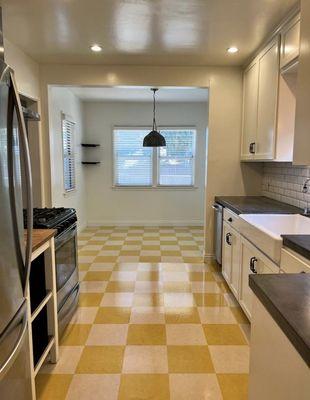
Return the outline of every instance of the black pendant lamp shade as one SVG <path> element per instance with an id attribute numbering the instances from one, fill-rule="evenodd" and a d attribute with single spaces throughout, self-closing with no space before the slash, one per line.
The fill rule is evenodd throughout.
<path id="1" fill-rule="evenodd" d="M 144 137 L 143 143 L 143 147 L 162 147 L 166 146 L 166 141 L 164 137 L 160 133 L 157 129 L 156 118 L 155 120 L 156 112 L 156 102 L 155 97 L 156 91 L 159 89 L 155 88 L 152 88 L 153 94 L 153 125 L 152 130 L 149 134 Z"/>

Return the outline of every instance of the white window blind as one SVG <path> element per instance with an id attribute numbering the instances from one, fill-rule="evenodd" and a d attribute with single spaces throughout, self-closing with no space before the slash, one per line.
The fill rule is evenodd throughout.
<path id="1" fill-rule="evenodd" d="M 62 120 L 62 128 L 63 150 L 63 162 L 64 184 L 64 190 L 67 192 L 74 190 L 76 186 L 75 171 L 75 162 L 74 139 L 74 128 L 75 124 L 64 116 Z"/>
<path id="2" fill-rule="evenodd" d="M 147 130 L 131 129 L 114 129 L 114 184 L 117 186 L 152 186 L 152 149 L 150 148 L 143 147 L 143 139 L 148 132 Z"/>
<path id="3" fill-rule="evenodd" d="M 162 186 L 190 186 L 194 185 L 195 148 L 195 143 L 196 131 L 193 129 L 178 129 L 161 130 L 161 134 L 166 138 L 166 147 L 160 147 L 158 154 L 158 184 Z"/>

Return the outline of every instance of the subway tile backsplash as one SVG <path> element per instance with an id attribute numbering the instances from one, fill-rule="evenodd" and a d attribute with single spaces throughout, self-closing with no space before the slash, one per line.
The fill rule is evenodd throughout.
<path id="1" fill-rule="evenodd" d="M 262 190 L 263 195 L 301 208 L 310 207 L 310 189 L 307 194 L 303 193 L 303 185 L 306 179 L 310 177 L 310 167 L 304 167 L 294 166 L 290 163 L 266 163 L 264 166 Z"/>

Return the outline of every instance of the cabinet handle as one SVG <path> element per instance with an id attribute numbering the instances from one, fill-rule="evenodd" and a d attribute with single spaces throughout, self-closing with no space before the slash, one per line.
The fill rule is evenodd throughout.
<path id="1" fill-rule="evenodd" d="M 233 235 L 231 233 L 227 233 L 226 236 L 226 243 L 231 246 L 232 244 L 230 240 L 230 237 Z"/>
<path id="2" fill-rule="evenodd" d="M 255 154 L 255 148 L 256 144 L 257 143 L 253 142 L 251 143 L 250 143 L 249 147 L 249 151 L 251 154 Z"/>
<path id="3" fill-rule="evenodd" d="M 252 257 L 250 260 L 250 270 L 255 274 L 257 274 L 257 271 L 255 267 L 255 263 L 258 261 L 256 257 Z"/>
<path id="4" fill-rule="evenodd" d="M 232 223 L 233 221 L 234 220 L 230 217 L 229 219 L 228 217 L 228 222 Z"/>

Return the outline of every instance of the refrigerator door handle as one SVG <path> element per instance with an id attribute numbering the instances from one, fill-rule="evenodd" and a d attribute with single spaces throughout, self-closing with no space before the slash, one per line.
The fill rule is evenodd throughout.
<path id="1" fill-rule="evenodd" d="M 22 310 L 23 311 L 24 311 L 22 326 L 20 333 L 14 345 L 14 347 L 8 358 L 0 365 L 0 381 L 1 381 L 3 377 L 4 377 L 11 367 L 19 353 L 20 348 L 23 342 L 24 337 L 27 329 L 27 314 L 25 311 L 26 309 L 23 305 Z"/>
<path id="2" fill-rule="evenodd" d="M 19 126 L 21 145 L 21 149 L 23 153 L 24 166 L 25 170 L 25 182 L 27 198 L 27 236 L 25 254 L 25 274 L 24 293 L 26 296 L 29 283 L 29 279 L 31 266 L 32 246 L 33 217 L 33 208 L 32 187 L 32 183 L 31 166 L 29 149 L 25 123 L 23 115 L 22 108 L 14 76 L 12 70 L 10 73 L 11 82 L 13 90 L 13 99 L 16 109 L 17 120 Z"/>

